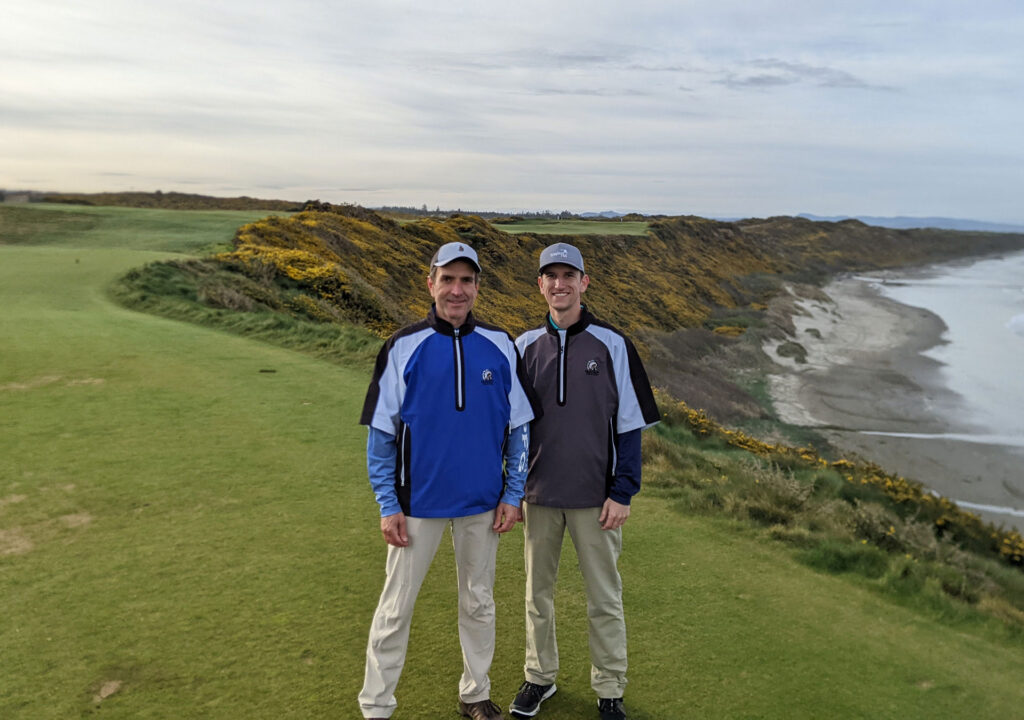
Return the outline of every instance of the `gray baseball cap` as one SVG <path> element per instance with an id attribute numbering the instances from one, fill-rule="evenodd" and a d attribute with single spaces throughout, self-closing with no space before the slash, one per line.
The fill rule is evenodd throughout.
<path id="1" fill-rule="evenodd" d="M 547 247 L 540 253 L 539 268 L 541 271 L 548 265 L 559 263 L 568 265 L 578 270 L 582 273 L 585 273 L 582 255 L 576 247 L 570 244 L 564 243 L 557 243 Z"/>
<path id="2" fill-rule="evenodd" d="M 432 267 L 441 267 L 457 260 L 464 260 L 472 264 L 476 268 L 477 272 L 481 272 L 481 267 L 476 253 L 468 244 L 461 242 L 450 242 L 440 247 L 435 253 L 431 263 Z"/>

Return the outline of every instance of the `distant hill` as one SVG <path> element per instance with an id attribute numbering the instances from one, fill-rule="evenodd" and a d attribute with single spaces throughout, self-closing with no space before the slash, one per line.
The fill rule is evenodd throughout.
<path id="1" fill-rule="evenodd" d="M 607 218 L 612 219 L 622 217 L 627 213 L 621 213 L 616 211 L 608 210 L 609 211 L 595 212 L 588 212 L 580 213 L 578 217 L 585 218 Z"/>
<path id="2" fill-rule="evenodd" d="M 908 229 L 931 228 L 964 231 L 1008 233 L 1019 233 L 1024 232 L 1024 225 L 1019 225 L 996 223 L 966 219 L 939 217 L 915 217 L 903 216 L 889 217 L 867 216 L 819 216 L 802 212 L 799 217 L 821 222 L 838 222 L 851 219 L 856 219 L 868 225 L 897 229 Z"/>
<path id="3" fill-rule="evenodd" d="M 246 196 L 228 198 L 176 192 L 157 192 L 91 193 L 48 193 L 32 200 L 41 202 L 93 206 L 109 206 L 187 210 L 253 210 L 298 211 L 302 209 L 304 203 L 284 200 L 251 198 Z"/>

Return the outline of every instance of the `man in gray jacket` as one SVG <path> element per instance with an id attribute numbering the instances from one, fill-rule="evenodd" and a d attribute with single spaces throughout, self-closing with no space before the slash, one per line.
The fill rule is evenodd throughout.
<path id="1" fill-rule="evenodd" d="M 626 681 L 626 635 L 618 561 L 621 549 L 622 527 L 630 514 L 630 499 L 641 488 L 641 430 L 657 422 L 660 416 L 645 371 L 633 344 L 615 328 L 595 318 L 580 301 L 590 282 L 579 249 L 560 242 L 541 251 L 538 284 L 549 311 L 542 325 L 521 335 L 516 341 L 527 374 L 542 402 L 543 416 L 531 424 L 529 470 L 523 506 L 526 580 L 526 635 L 525 680 L 509 709 L 515 717 L 534 717 L 543 701 L 555 693 L 558 665 L 553 596 L 564 532 L 568 529 L 577 553 L 588 602 L 591 685 L 597 694 L 601 720 L 626 720 L 622 699 Z"/>

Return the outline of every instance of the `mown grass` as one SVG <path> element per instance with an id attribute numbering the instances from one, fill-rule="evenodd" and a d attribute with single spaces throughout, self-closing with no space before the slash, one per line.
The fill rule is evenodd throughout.
<path id="1" fill-rule="evenodd" d="M 358 638 L 346 636 L 347 614 L 366 607 L 345 603 L 338 618 L 337 598 L 355 590 L 362 580 L 346 572 L 351 552 L 372 555 L 370 507 L 362 502 L 358 452 L 363 435 L 353 422 L 365 381 L 364 374 L 264 345 L 119 309 L 104 301 L 101 286 L 148 256 L 124 251 L 2 248 L 4 319 L 0 323 L 4 351 L 0 379 L 0 469 L 4 546 L 0 560 L 3 606 L 4 683 L 0 684 L 0 717 L 67 718 L 97 713 L 119 717 L 328 716 L 332 704 L 318 696 L 337 681 L 323 659 Z M 92 702 L 106 684 L 121 682 L 120 690 L 103 703 Z M 358 507 L 362 524 L 346 516 Z"/>
<path id="2" fill-rule="evenodd" d="M 86 248 L 114 248 L 200 254 L 227 249 L 237 228 L 242 224 L 272 215 L 288 215 L 284 212 L 221 210 L 200 210 L 190 211 L 50 204 L 32 204 L 0 205 L 0 244 L 9 243 Z"/>
<path id="3" fill-rule="evenodd" d="M 106 289 L 128 270 L 163 255 L 139 250 L 47 246 L 44 239 L 31 246 L 0 246 L 0 640 L 0 718 L 354 718 L 368 624 L 382 581 L 384 549 L 364 468 L 364 432 L 356 424 L 368 372 L 193 324 L 127 311 L 110 302 Z M 768 529 L 709 511 L 716 502 L 698 503 L 686 482 L 675 487 L 659 480 L 656 462 L 627 527 L 622 561 L 631 647 L 628 703 L 631 718 L 1010 718 L 1021 709 L 1022 642 L 990 621 L 948 616 L 877 589 L 877 579 L 842 568 L 818 572 L 800 545 L 771 541 Z M 452 550 L 444 544 L 420 595 L 396 718 L 453 717 L 459 668 Z M 559 693 L 545 704 L 544 717 L 559 720 L 594 716 L 586 642 L 585 603 L 571 548 L 565 548 L 558 595 L 561 671 Z M 498 573 L 498 645 L 492 676 L 494 697 L 506 706 L 521 680 L 523 646 L 521 532 L 502 537 Z M 677 424 L 648 434 L 648 456 L 661 438 L 679 453 L 680 469 L 698 483 L 725 475 L 737 483 L 751 470 L 727 444 L 698 440 Z M 213 246 L 226 239 L 212 233 L 194 239 Z"/>

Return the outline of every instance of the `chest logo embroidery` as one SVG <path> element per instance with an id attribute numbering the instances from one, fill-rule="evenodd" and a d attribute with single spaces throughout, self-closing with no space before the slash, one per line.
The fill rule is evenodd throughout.
<path id="1" fill-rule="evenodd" d="M 481 380 L 482 384 L 488 385 L 492 385 L 494 381 L 493 374 L 490 369 L 484 369 L 481 375 Z"/>
<path id="2" fill-rule="evenodd" d="M 586 374 L 595 376 L 599 374 L 599 368 L 598 363 L 596 359 L 592 359 L 587 361 L 585 369 Z"/>

